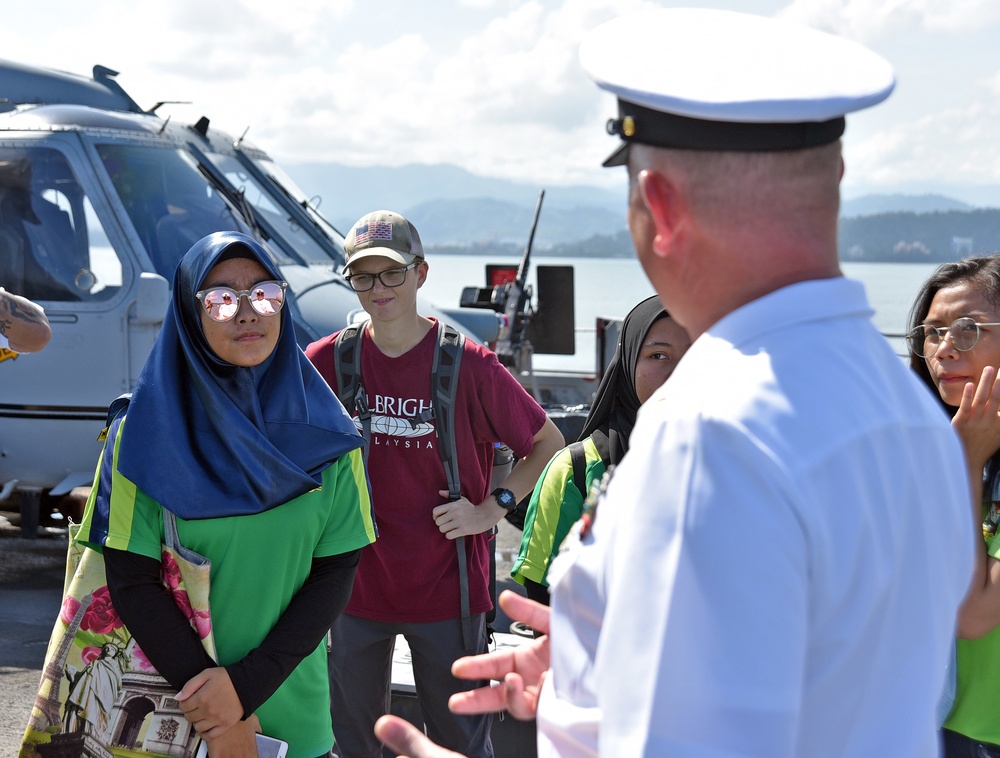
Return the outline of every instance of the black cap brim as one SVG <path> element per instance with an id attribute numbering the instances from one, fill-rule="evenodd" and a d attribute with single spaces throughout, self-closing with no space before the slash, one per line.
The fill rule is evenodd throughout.
<path id="1" fill-rule="evenodd" d="M 627 142 L 623 142 L 602 164 L 603 167 L 616 167 L 626 165 L 628 160 L 628 151 L 629 145 Z"/>
<path id="2" fill-rule="evenodd" d="M 705 120 L 657 110 L 619 99 L 619 118 L 609 120 L 606 127 L 609 134 L 622 138 L 624 142 L 602 165 L 606 167 L 624 165 L 628 159 L 628 144 L 637 143 L 671 149 L 712 151 L 765 152 L 805 149 L 833 142 L 841 137 L 845 129 L 845 119 L 840 117 L 818 122 L 777 122 L 765 123 Z"/>

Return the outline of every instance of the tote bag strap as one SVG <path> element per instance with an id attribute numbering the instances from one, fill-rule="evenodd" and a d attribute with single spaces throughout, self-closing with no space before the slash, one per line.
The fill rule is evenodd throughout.
<path id="1" fill-rule="evenodd" d="M 162 509 L 164 524 L 164 541 L 168 548 L 176 552 L 181 553 L 183 549 L 178 534 L 175 514 L 164 507 Z"/>

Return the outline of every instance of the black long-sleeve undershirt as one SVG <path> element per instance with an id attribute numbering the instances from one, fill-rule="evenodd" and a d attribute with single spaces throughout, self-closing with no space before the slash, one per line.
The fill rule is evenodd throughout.
<path id="1" fill-rule="evenodd" d="M 529 579 L 525 579 L 524 585 L 526 590 L 525 594 L 528 598 L 547 606 L 550 605 L 550 593 L 548 587 Z"/>
<path id="2" fill-rule="evenodd" d="M 244 717 L 248 716 L 270 697 L 302 659 L 315 649 L 348 602 L 361 551 L 313 559 L 309 576 L 261 644 L 241 660 L 225 667 L 244 708 Z M 104 553 L 109 592 L 114 607 L 146 656 L 160 674 L 178 690 L 191 678 L 205 669 L 218 666 L 205 651 L 196 633 L 175 603 L 169 591 L 161 584 L 159 560 L 125 551 L 105 548 Z M 225 602 L 225 598 L 212 598 L 215 603 Z"/>

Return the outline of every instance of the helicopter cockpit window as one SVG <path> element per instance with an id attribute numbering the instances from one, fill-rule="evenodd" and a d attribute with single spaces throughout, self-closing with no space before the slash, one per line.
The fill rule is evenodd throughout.
<path id="1" fill-rule="evenodd" d="M 262 217 L 266 219 L 279 234 L 288 241 L 303 260 L 314 263 L 332 264 L 337 261 L 317 243 L 302 227 L 299 221 L 293 218 L 279 206 L 266 189 L 259 184 L 243 167 L 237 159 L 231 156 L 210 152 L 209 157 L 234 187 L 243 192 L 245 197 Z"/>
<path id="2" fill-rule="evenodd" d="M 281 166 L 268 159 L 254 158 L 253 161 L 257 168 L 272 179 L 279 185 L 323 227 L 326 233 L 334 242 L 339 252 L 338 259 L 343 263 L 342 256 L 344 237 L 320 211 L 321 196 L 308 196 Z"/>
<path id="3" fill-rule="evenodd" d="M 158 273 L 170 280 L 179 261 L 195 242 L 211 233 L 219 231 L 237 231 L 249 233 L 247 226 L 213 188 L 199 170 L 195 161 L 185 150 L 139 145 L 103 144 L 96 147 L 125 208 Z"/>
<path id="4" fill-rule="evenodd" d="M 33 300 L 48 301 L 82 301 L 105 300 L 113 296 L 122 283 L 122 265 L 106 238 L 104 230 L 65 156 L 56 149 L 45 147 L 0 148 L 0 286 Z"/>

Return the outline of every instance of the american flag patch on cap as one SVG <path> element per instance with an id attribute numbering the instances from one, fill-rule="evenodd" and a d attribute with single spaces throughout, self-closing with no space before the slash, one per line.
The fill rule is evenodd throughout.
<path id="1" fill-rule="evenodd" d="M 373 240 L 392 240 L 392 224 L 389 222 L 373 222 L 360 225 L 355 228 L 355 244 L 361 244 Z"/>

